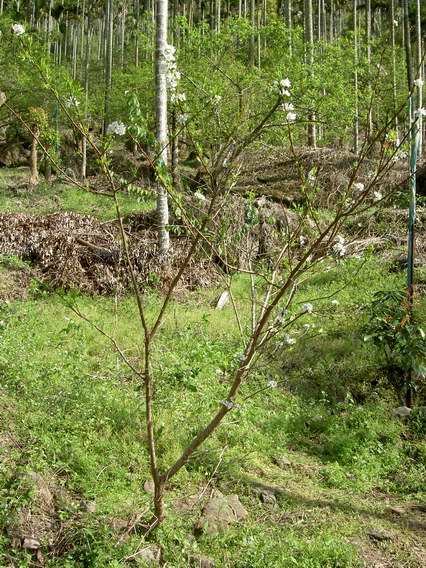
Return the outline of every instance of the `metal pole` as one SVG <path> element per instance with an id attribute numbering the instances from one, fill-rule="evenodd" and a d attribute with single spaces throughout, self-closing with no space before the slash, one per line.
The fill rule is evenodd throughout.
<path id="1" fill-rule="evenodd" d="M 414 245 L 416 210 L 416 179 L 417 157 L 420 139 L 419 124 L 418 116 L 413 115 L 413 91 L 409 100 L 409 110 L 410 130 L 409 134 L 410 140 L 410 165 L 409 188 L 409 212 L 408 235 L 407 291 L 409 316 L 411 322 L 413 315 L 413 302 L 414 296 L 413 283 L 414 261 Z M 409 381 L 406 394 L 406 406 L 411 408 L 413 395 L 412 380 L 412 370 L 410 370 Z"/>

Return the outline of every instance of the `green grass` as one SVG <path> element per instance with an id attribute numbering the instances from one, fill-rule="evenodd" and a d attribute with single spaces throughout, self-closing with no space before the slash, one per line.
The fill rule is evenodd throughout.
<path id="1" fill-rule="evenodd" d="M 115 219 L 115 209 L 112 200 L 107 196 L 98 195 L 84 191 L 77 187 L 58 182 L 48 185 L 42 180 L 36 188 L 28 190 L 25 185 L 28 174 L 20 169 L 16 170 L 0 168 L 0 213 L 19 213 L 35 215 L 50 214 L 67 211 L 71 211 L 93 216 L 103 221 Z M 119 201 L 123 215 L 152 209 L 155 202 L 147 197 L 143 198 L 133 195 L 124 193 L 119 195 Z"/>
<path id="2" fill-rule="evenodd" d="M 142 385 L 120 359 L 109 341 L 69 309 L 75 301 L 86 317 L 116 339 L 131 362 L 137 366 L 143 354 L 143 340 L 135 304 L 131 297 L 113 298 L 47 294 L 33 285 L 26 300 L 0 303 L 0 527 L 0 565 L 35 566 L 34 558 L 20 549 L 13 536 L 21 512 L 31 513 L 41 535 L 46 567 L 121 567 L 134 565 L 128 557 L 152 541 L 163 547 L 165 566 L 184 568 L 194 553 L 209 554 L 218 566 L 246 568 L 268 567 L 353 568 L 372 565 L 372 560 L 416 567 L 423 566 L 421 533 L 410 527 L 409 519 L 424 523 L 424 516 L 409 506 L 425 500 L 426 432 L 424 412 L 419 410 L 403 423 L 390 410 L 399 404 L 382 374 L 380 354 L 363 340 L 363 327 L 368 319 L 367 307 L 376 289 L 398 289 L 404 286 L 404 273 L 389 273 L 386 264 L 372 256 L 364 261 L 347 259 L 328 272 L 326 262 L 300 286 L 289 315 L 298 315 L 304 302 L 313 302 L 313 313 L 303 315 L 289 331 L 296 343 L 274 347 L 241 388 L 240 407 L 234 410 L 183 470 L 171 481 L 166 499 L 167 519 L 145 544 L 140 534 L 117 530 L 118 523 L 132 523 L 152 502 L 142 486 L 149 475 Z M 244 347 L 230 303 L 220 312 L 211 305 L 220 290 L 198 290 L 173 300 L 153 349 L 155 427 L 161 468 L 170 466 L 191 439 L 216 412 L 229 387 L 229 378 Z M 106 202 L 72 189 L 37 189 L 36 195 L 15 196 L 10 188 L 1 193 L 0 209 L 39 212 L 77 210 L 104 218 L 114 215 Z M 230 527 L 223 535 L 188 538 L 213 487 L 226 494 L 237 493 L 250 516 L 243 524 Z M 250 280 L 244 276 L 233 277 L 232 290 L 245 334 L 250 323 Z M 61 538 L 52 554 L 47 545 L 49 531 L 41 522 L 47 517 L 61 523 Z M 152 324 L 161 305 L 161 295 L 150 291 L 143 296 L 147 320 Z M 275 489 L 278 507 L 272 509 L 260 502 L 252 487 L 259 484 Z M 366 534 L 371 527 L 389 532 L 393 539 L 377 545 Z M 38 478 L 54 496 L 54 512 L 45 509 Z M 83 512 L 80 501 L 96 503 L 95 512 Z M 390 513 L 387 507 L 397 505 L 406 511 L 401 517 Z M 417 308 L 420 321 L 426 321 L 424 300 Z M 277 467 L 276 458 L 282 456 L 290 461 L 289 467 Z M 138 204 L 123 196 L 130 211 Z M 268 388 L 269 380 L 278 381 L 278 388 Z"/>

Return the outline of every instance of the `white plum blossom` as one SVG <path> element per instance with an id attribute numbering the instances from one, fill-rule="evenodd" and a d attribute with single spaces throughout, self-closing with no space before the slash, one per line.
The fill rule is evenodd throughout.
<path id="1" fill-rule="evenodd" d="M 303 246 L 305 244 L 306 240 L 304 236 L 302 235 L 300 235 L 299 240 L 300 245 Z"/>
<path id="2" fill-rule="evenodd" d="M 420 117 L 421 116 L 426 116 L 426 108 L 423 107 L 418 109 L 415 112 L 416 115 Z"/>
<path id="3" fill-rule="evenodd" d="M 398 27 L 399 23 L 398 20 L 394 19 L 396 20 L 393 20 L 393 25 L 396 27 Z"/>
<path id="4" fill-rule="evenodd" d="M 423 86 L 424 82 L 421 78 L 417 78 L 419 79 L 414 80 L 414 85 L 419 88 L 421 88 Z"/>
<path id="5" fill-rule="evenodd" d="M 268 382 L 267 386 L 271 388 L 275 388 L 279 385 L 278 384 L 276 381 L 272 380 Z"/>
<path id="6" fill-rule="evenodd" d="M 339 305 L 339 301 L 337 299 L 333 299 L 332 301 L 331 299 L 331 304 L 335 306 Z"/>
<path id="7" fill-rule="evenodd" d="M 348 198 L 347 198 L 345 202 L 345 203 L 347 207 L 352 207 L 350 206 L 354 205 L 355 201 L 354 199 Z"/>
<path id="8" fill-rule="evenodd" d="M 286 120 L 289 122 L 295 121 L 297 116 L 294 112 L 289 112 L 286 116 Z"/>
<path id="9" fill-rule="evenodd" d="M 114 121 L 110 124 L 109 124 L 106 130 L 106 134 L 109 135 L 117 135 L 121 136 L 125 135 L 126 131 L 126 127 L 123 122 Z"/>
<path id="10" fill-rule="evenodd" d="M 76 97 L 72 96 L 71 96 L 67 98 L 65 102 L 65 107 L 68 108 L 74 107 L 78 107 L 80 103 Z"/>
<path id="11" fill-rule="evenodd" d="M 287 78 L 286 78 L 279 81 L 274 81 L 274 86 L 279 89 L 280 94 L 283 96 L 290 96 L 290 93 L 288 89 L 291 87 L 291 81 Z"/>
<path id="12" fill-rule="evenodd" d="M 215 95 L 213 98 L 212 103 L 215 105 L 219 104 L 221 102 L 222 98 L 222 96 L 220 95 Z"/>
<path id="13" fill-rule="evenodd" d="M 355 190 L 360 192 L 364 191 L 365 187 L 363 183 L 361 182 L 357 182 L 353 184 L 353 186 Z"/>
<path id="14" fill-rule="evenodd" d="M 186 124 L 186 123 L 188 120 L 188 115 L 185 113 L 181 113 L 183 114 L 179 114 L 176 119 L 177 124 L 182 125 Z"/>
<path id="15" fill-rule="evenodd" d="M 25 29 L 23 25 L 18 23 L 16 23 L 12 25 L 12 30 L 15 35 L 20 36 L 24 34 L 25 33 Z"/>
<path id="16" fill-rule="evenodd" d="M 231 410 L 235 408 L 240 408 L 240 404 L 236 404 L 229 400 L 220 400 L 222 401 L 218 401 L 229 410 Z"/>
<path id="17" fill-rule="evenodd" d="M 302 305 L 302 313 L 312 313 L 313 309 L 313 305 L 310 303 L 306 303 Z"/>
<path id="18" fill-rule="evenodd" d="M 374 200 L 377 201 L 381 200 L 383 196 L 381 192 L 379 191 L 374 191 Z"/>
<path id="19" fill-rule="evenodd" d="M 291 103 L 286 102 L 282 104 L 284 111 L 293 111 L 295 107 L 293 107 L 295 106 Z"/>
<path id="20" fill-rule="evenodd" d="M 176 95 L 176 91 L 178 86 L 179 81 L 181 77 L 181 73 L 178 71 L 175 56 L 176 49 L 173 45 L 169 44 L 165 46 L 164 51 L 163 50 L 166 66 L 166 75 L 167 85 L 171 92 L 171 96 Z"/>
<path id="21" fill-rule="evenodd" d="M 172 93 L 170 99 L 172 104 L 176 103 L 177 102 L 184 102 L 188 99 L 187 98 L 185 93 Z"/>
<path id="22" fill-rule="evenodd" d="M 287 344 L 288 345 L 293 345 L 296 343 L 296 339 L 292 338 L 289 334 L 284 334 L 283 337 L 283 342 Z"/>
<path id="23" fill-rule="evenodd" d="M 346 249 L 344 245 L 345 241 L 343 237 L 339 235 L 337 238 L 337 243 L 335 243 L 333 247 L 333 251 L 339 256 L 344 256 L 346 252 Z"/>
<path id="24" fill-rule="evenodd" d="M 206 199 L 206 198 L 202 193 L 197 191 L 197 192 L 194 193 L 194 197 L 199 200 L 201 201 L 205 201 Z"/>
<path id="25" fill-rule="evenodd" d="M 164 56 L 166 60 L 166 61 L 170 61 L 174 62 L 175 60 L 174 54 L 176 50 L 176 49 L 173 45 L 169 44 L 167 44 L 164 49 Z"/>

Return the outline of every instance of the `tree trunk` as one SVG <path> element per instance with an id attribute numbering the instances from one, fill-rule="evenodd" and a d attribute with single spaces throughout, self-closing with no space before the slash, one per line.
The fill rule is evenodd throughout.
<path id="1" fill-rule="evenodd" d="M 371 28 L 372 24 L 371 5 L 371 0 L 366 0 L 366 18 L 365 22 L 366 30 L 366 53 L 368 69 L 372 68 L 371 67 Z M 372 113 L 372 106 L 370 103 L 368 113 L 367 133 L 367 137 L 371 137 L 372 133 L 373 120 Z M 370 80 L 368 86 L 371 93 L 371 85 Z"/>
<path id="2" fill-rule="evenodd" d="M 91 26 L 91 0 L 88 0 L 87 9 L 87 21 L 86 42 L 85 65 L 84 90 L 84 94 L 85 98 L 84 102 L 85 108 L 84 107 L 86 127 L 87 125 L 87 112 L 89 93 L 89 77 L 90 55 Z M 83 182 L 86 178 L 87 174 L 87 141 L 85 136 L 83 134 L 82 139 L 82 156 L 81 175 Z"/>
<path id="3" fill-rule="evenodd" d="M 112 82 L 112 62 L 113 40 L 113 0 L 108 0 L 106 6 L 107 10 L 106 17 L 105 42 L 106 40 L 105 51 L 105 88 L 104 111 L 103 131 L 106 132 L 106 128 L 110 120 L 110 101 Z"/>
<path id="4" fill-rule="evenodd" d="M 289 47 L 289 51 L 290 59 L 292 56 L 292 4 L 292 0 L 286 0 L 285 7 L 285 23 L 288 31 Z"/>
<path id="5" fill-rule="evenodd" d="M 314 52 L 313 45 L 313 21 L 312 0 L 304 0 L 305 14 L 305 35 L 304 33 L 306 56 L 306 62 L 309 68 L 310 76 L 313 77 Z M 315 122 L 316 118 L 314 112 L 310 112 L 308 119 L 308 146 L 315 148 L 316 146 L 316 127 Z"/>
<path id="6" fill-rule="evenodd" d="M 167 126 L 167 93 L 166 70 L 165 49 L 167 42 L 168 0 L 157 0 L 156 37 L 156 134 L 159 151 L 159 162 L 160 168 L 168 163 L 167 154 L 168 143 Z M 169 250 L 170 246 L 169 234 L 167 228 L 169 220 L 167 191 L 163 184 L 159 180 L 157 188 L 157 228 L 158 244 L 160 253 L 165 253 Z"/>
<path id="7" fill-rule="evenodd" d="M 40 135 L 40 129 L 37 125 L 33 125 L 32 129 L 33 135 L 31 147 L 30 162 L 30 175 L 29 184 L 34 186 L 39 183 L 38 164 L 37 149 L 38 143 L 38 139 Z"/>
<path id="8" fill-rule="evenodd" d="M 420 0 L 416 0 L 416 42 L 417 52 L 416 56 L 417 78 L 421 81 L 417 89 L 417 102 L 416 106 L 418 109 L 422 108 L 423 102 L 423 98 L 422 94 L 423 86 L 421 82 L 423 79 L 423 75 L 422 40 L 421 17 L 421 11 Z M 422 157 L 423 133 L 423 118 L 420 112 L 418 117 L 419 125 L 419 138 L 418 157 Z"/>
<path id="9" fill-rule="evenodd" d="M 409 91 L 412 91 L 414 83 L 413 70 L 412 60 L 411 41 L 410 27 L 408 7 L 408 0 L 402 0 L 403 16 L 404 30 L 405 46 L 405 50 L 407 73 L 407 79 L 408 87 Z"/>
<path id="10" fill-rule="evenodd" d="M 353 0 L 353 20 L 354 42 L 354 89 L 355 105 L 354 128 L 354 150 L 356 154 L 358 154 L 359 148 L 359 122 L 358 91 L 358 0 Z"/>
<path id="11" fill-rule="evenodd" d="M 251 29 L 249 43 L 249 64 L 254 67 L 255 64 L 255 38 L 256 16 L 256 4 L 255 0 L 250 0 L 250 13 Z"/>
<path id="12" fill-rule="evenodd" d="M 392 81 L 393 103 L 393 112 L 395 119 L 395 125 L 397 143 L 399 140 L 399 128 L 397 112 L 397 88 L 396 65 L 396 52 L 395 29 L 395 0 L 391 0 L 390 9 L 390 28 L 391 40 L 392 74 Z"/>

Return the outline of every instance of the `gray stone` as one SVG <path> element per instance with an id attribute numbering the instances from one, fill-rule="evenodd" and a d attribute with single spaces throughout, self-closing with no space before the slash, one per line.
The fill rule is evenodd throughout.
<path id="1" fill-rule="evenodd" d="M 197 554 L 190 559 L 190 566 L 194 568 L 216 568 L 216 565 L 214 561 L 209 557 L 204 555 L 198 554 Z"/>
<path id="2" fill-rule="evenodd" d="M 241 503 L 237 495 L 230 495 L 228 496 L 221 496 L 213 498 L 202 510 L 202 514 L 195 528 L 197 532 L 203 532 L 209 534 L 213 534 L 225 531 L 230 524 L 243 521 L 248 517 L 248 513 Z"/>
<path id="3" fill-rule="evenodd" d="M 81 501 L 80 506 L 83 511 L 90 513 L 95 513 L 96 511 L 96 504 L 90 501 Z"/>
<path id="4" fill-rule="evenodd" d="M 254 488 L 253 486 L 253 491 L 259 498 L 262 502 L 262 503 L 272 505 L 276 505 L 277 501 L 275 494 L 275 493 L 272 488 L 261 486 L 255 486 Z"/>
<path id="5" fill-rule="evenodd" d="M 393 410 L 393 413 L 398 416 L 404 418 L 408 416 L 409 416 L 412 411 L 412 409 L 405 406 L 401 406 Z"/>
<path id="6" fill-rule="evenodd" d="M 41 540 L 36 537 L 32 537 L 26 536 L 22 538 L 22 548 L 26 550 L 33 551 L 37 551 L 41 546 Z"/>
<path id="7" fill-rule="evenodd" d="M 285 456 L 274 456 L 272 459 L 273 463 L 275 463 L 279 468 L 284 469 L 285 469 L 291 466 L 291 463 L 289 459 Z"/>
<path id="8" fill-rule="evenodd" d="M 367 531 L 367 535 L 372 539 L 378 541 L 387 541 L 392 540 L 392 536 L 387 532 L 384 530 L 371 528 L 373 529 L 371 529 Z"/>
<path id="9" fill-rule="evenodd" d="M 136 554 L 134 555 L 132 559 L 135 563 L 143 565 L 149 564 L 147 565 L 153 564 L 160 565 L 162 560 L 162 552 L 161 548 L 154 544 L 147 547 L 141 550 Z"/>
<path id="10" fill-rule="evenodd" d="M 20 167 L 18 166 L 28 165 L 28 161 L 30 153 L 28 150 L 24 149 L 20 143 L 15 143 L 6 145 L 0 147 L 0 163 L 8 167 Z"/>

